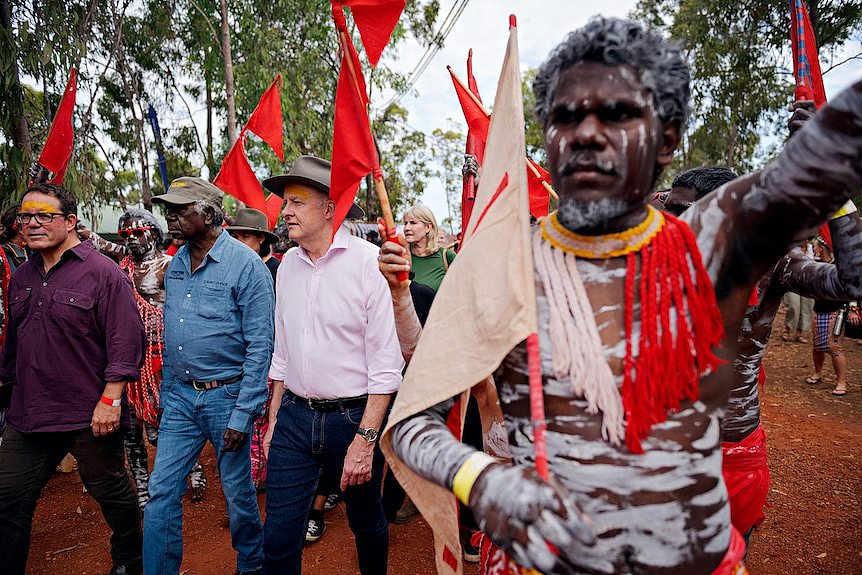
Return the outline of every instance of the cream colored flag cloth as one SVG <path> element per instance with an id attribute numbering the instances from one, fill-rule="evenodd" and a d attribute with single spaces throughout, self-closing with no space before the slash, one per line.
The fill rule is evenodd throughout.
<path id="1" fill-rule="evenodd" d="M 395 402 L 381 446 L 394 473 L 433 530 L 438 574 L 462 574 L 462 556 L 458 533 L 456 500 L 450 492 L 425 480 L 407 468 L 393 453 L 389 431 L 394 425 L 442 401 L 462 394 L 492 374 L 509 351 L 536 331 L 535 289 L 531 251 L 527 180 L 525 161 L 524 117 L 516 29 L 512 26 L 494 104 L 481 179 L 463 247 L 447 274 L 436 297 L 417 348 Z"/>

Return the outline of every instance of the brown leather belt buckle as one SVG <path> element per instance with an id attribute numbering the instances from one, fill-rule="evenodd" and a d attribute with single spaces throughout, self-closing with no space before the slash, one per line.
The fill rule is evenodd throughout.
<path id="1" fill-rule="evenodd" d="M 198 391 L 204 391 L 215 388 L 219 387 L 220 383 L 219 381 L 203 381 L 193 380 L 191 383 L 193 388 Z"/>

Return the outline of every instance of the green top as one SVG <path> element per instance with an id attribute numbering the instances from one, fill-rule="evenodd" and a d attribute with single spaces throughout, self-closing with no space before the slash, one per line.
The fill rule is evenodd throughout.
<path id="1" fill-rule="evenodd" d="M 438 290 L 449 265 L 454 261 L 456 254 L 450 249 L 446 251 L 446 262 L 443 261 L 442 249 L 438 249 L 437 251 L 427 256 L 420 256 L 412 255 L 412 270 L 414 273 L 413 281 L 420 283 L 432 288 L 435 292 Z"/>

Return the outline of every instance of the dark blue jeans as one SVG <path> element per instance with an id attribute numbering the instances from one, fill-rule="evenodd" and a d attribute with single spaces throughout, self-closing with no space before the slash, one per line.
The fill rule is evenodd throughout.
<path id="1" fill-rule="evenodd" d="M 301 558 L 307 518 L 322 474 L 340 482 L 344 458 L 350 444 L 354 439 L 365 408 L 361 407 L 340 411 L 322 412 L 313 410 L 304 402 L 286 393 L 279 414 L 269 453 L 266 489 L 266 518 L 264 526 L 264 575 L 297 575 L 301 573 Z M 349 525 L 355 537 L 360 571 L 364 575 L 383 575 L 387 572 L 389 539 L 388 525 L 384 516 L 381 501 L 381 485 L 383 470 L 383 459 L 379 449 L 375 449 L 371 480 L 363 485 L 348 487 L 344 494 Z"/>

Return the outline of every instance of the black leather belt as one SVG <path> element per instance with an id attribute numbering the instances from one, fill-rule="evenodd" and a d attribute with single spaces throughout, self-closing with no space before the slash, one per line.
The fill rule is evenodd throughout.
<path id="1" fill-rule="evenodd" d="M 310 399 L 299 396 L 288 390 L 284 391 L 291 400 L 308 405 L 312 410 L 324 412 L 339 411 L 358 407 L 365 406 L 367 402 L 368 396 L 364 395 L 354 397 L 325 400 L 317 399 Z"/>
<path id="2" fill-rule="evenodd" d="M 189 380 L 184 382 L 194 387 L 193 388 L 198 391 L 204 391 L 217 388 L 221 386 L 230 384 L 238 381 L 242 379 L 243 373 L 229 378 L 221 380 L 204 381 L 198 380 Z"/>

